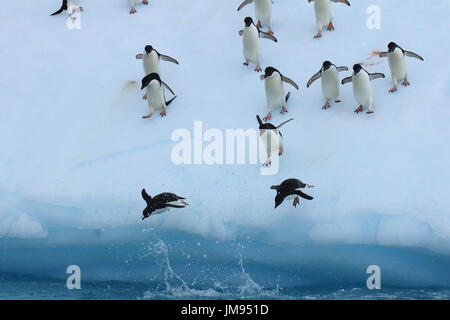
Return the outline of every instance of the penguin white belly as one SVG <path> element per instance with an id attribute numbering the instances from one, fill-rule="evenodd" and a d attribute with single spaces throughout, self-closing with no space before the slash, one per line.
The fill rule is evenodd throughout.
<path id="1" fill-rule="evenodd" d="M 256 0 L 255 3 L 255 14 L 256 18 L 260 21 L 263 26 L 271 28 L 272 22 L 272 4 L 271 0 Z"/>
<path id="2" fill-rule="evenodd" d="M 143 57 L 143 66 L 145 75 L 151 74 L 152 73 L 156 73 L 161 76 L 160 65 L 160 63 L 158 55 L 155 51 L 152 51 L 149 55 L 145 54 Z"/>
<path id="3" fill-rule="evenodd" d="M 169 210 L 170 208 L 168 207 L 164 207 L 166 208 L 157 209 L 154 211 L 153 211 L 151 215 L 155 215 L 160 214 Z"/>
<path id="4" fill-rule="evenodd" d="M 405 79 L 407 73 L 407 69 L 405 60 L 403 52 L 399 49 L 397 48 L 393 53 L 389 54 L 388 60 L 392 78 L 394 82 Z"/>
<path id="5" fill-rule="evenodd" d="M 328 101 L 336 101 L 339 96 L 339 80 L 337 71 L 335 67 L 334 66 L 329 69 L 323 72 L 322 73 L 321 79 L 322 87 L 322 91 L 324 98 Z"/>
<path id="6" fill-rule="evenodd" d="M 149 107 L 151 112 L 155 112 L 156 110 L 165 108 L 165 101 L 162 87 L 157 81 L 153 81 L 146 87 L 147 99 L 147 103 Z"/>
<path id="7" fill-rule="evenodd" d="M 259 64 L 260 50 L 259 37 L 259 33 L 255 26 L 251 25 L 250 27 L 246 27 L 243 34 L 243 47 L 244 55 L 245 59 L 256 64 Z"/>
<path id="8" fill-rule="evenodd" d="M 359 104 L 365 107 L 372 107 L 373 97 L 371 83 L 368 74 L 364 72 L 360 71 L 355 77 L 354 75 L 352 80 L 353 84 L 353 92 L 355 98 Z"/>
<path id="9" fill-rule="evenodd" d="M 276 130 L 272 129 L 266 129 L 262 135 L 261 136 L 262 141 L 263 141 L 267 156 L 269 156 L 273 153 L 271 152 L 275 152 L 279 153 L 280 148 L 282 148 L 282 138 L 280 134 Z"/>
<path id="10" fill-rule="evenodd" d="M 271 111 L 279 107 L 285 106 L 285 96 L 284 87 L 279 74 L 274 73 L 273 75 L 265 79 L 265 87 L 267 103 L 269 110 Z"/>
<path id="11" fill-rule="evenodd" d="M 316 20 L 317 26 L 319 30 L 322 30 L 322 28 L 328 25 L 333 19 L 333 15 L 330 0 L 316 0 L 314 1 L 314 5 Z"/>
<path id="12" fill-rule="evenodd" d="M 295 194 L 290 194 L 292 195 L 288 195 L 285 199 L 286 200 L 292 200 L 298 196 Z"/>

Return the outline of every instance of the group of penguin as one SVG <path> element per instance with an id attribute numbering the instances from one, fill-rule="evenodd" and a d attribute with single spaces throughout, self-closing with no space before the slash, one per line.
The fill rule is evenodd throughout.
<path id="1" fill-rule="evenodd" d="M 307 83 L 307 89 L 320 77 L 321 81 L 322 93 L 326 103 L 321 108 L 325 110 L 331 107 L 331 103 L 339 103 L 340 84 L 353 83 L 353 95 L 360 106 L 353 112 L 358 113 L 367 108 L 367 115 L 372 113 L 373 98 L 371 80 L 385 77 L 384 73 L 370 73 L 358 63 L 353 66 L 353 73 L 339 82 L 338 72 L 349 70 L 346 66 L 337 66 L 329 61 L 325 61 L 318 72 L 311 77 Z M 280 156 L 283 152 L 282 135 L 278 128 L 293 119 L 288 120 L 276 126 L 268 122 L 271 118 L 273 109 L 281 108 L 280 114 L 287 113 L 286 105 L 291 92 L 285 93 L 283 82 L 288 83 L 298 90 L 298 85 L 292 80 L 270 65 L 259 78 L 264 81 L 268 114 L 263 118 L 264 122 L 257 116 L 261 138 L 266 148 L 267 158 L 263 165 L 267 166 L 271 164 L 270 157 L 273 151 L 277 151 Z M 174 58 L 160 53 L 148 44 L 142 53 L 136 55 L 136 59 L 142 59 L 145 77 L 141 80 L 141 90 L 145 89 L 146 93 L 143 98 L 147 100 L 150 112 L 142 118 L 149 118 L 158 110 L 162 109 L 159 116 L 164 117 L 167 112 L 166 108 L 176 97 L 172 89 L 161 79 L 160 60 L 180 64 Z M 255 71 L 262 71 L 260 63 L 260 48 L 259 39 L 264 38 L 277 42 L 272 29 L 272 0 L 246 0 L 238 7 L 237 11 L 254 2 L 254 12 L 257 19 L 256 25 L 251 17 L 245 17 L 244 22 L 244 29 L 239 31 L 239 35 L 243 37 L 243 45 L 244 65 L 255 64 Z M 412 57 L 423 61 L 422 57 L 413 52 L 404 50 L 394 42 L 389 42 L 387 52 L 374 52 L 381 58 L 387 57 L 389 62 L 393 84 L 390 93 L 397 91 L 397 85 L 400 80 L 405 87 L 410 84 L 407 78 L 407 71 L 405 56 Z M 152 215 L 161 213 L 173 208 L 182 208 L 188 205 L 184 198 L 172 193 L 165 192 L 152 197 L 143 188 L 141 194 L 147 205 L 143 212 L 142 220 Z M 285 200 L 292 200 L 295 208 L 299 203 L 299 197 L 310 201 L 314 198 L 302 192 L 301 189 L 315 187 L 296 179 L 287 179 L 279 185 L 275 185 L 270 188 L 276 190 L 275 209 Z M 339 2 L 350 6 L 349 0 L 308 0 L 309 3 L 314 1 L 314 8 L 318 32 L 313 38 L 321 38 L 324 26 L 330 31 L 334 30 L 331 2 Z M 59 14 L 73 5 L 77 6 L 80 11 L 79 0 L 63 0 L 61 8 L 51 15 Z M 131 15 L 136 12 L 135 5 L 139 3 L 148 5 L 148 0 L 129 0 Z M 174 95 L 169 101 L 165 100 L 164 87 Z M 261 27 L 267 27 L 267 32 L 261 31 Z"/>

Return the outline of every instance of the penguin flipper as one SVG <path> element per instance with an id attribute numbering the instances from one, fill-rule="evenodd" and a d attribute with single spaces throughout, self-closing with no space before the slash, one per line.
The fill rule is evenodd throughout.
<path id="1" fill-rule="evenodd" d="M 144 200 L 148 203 L 151 201 L 151 196 L 147 194 L 146 190 L 144 189 L 146 188 L 142 189 L 141 194 Z"/>
<path id="2" fill-rule="evenodd" d="M 257 120 L 259 125 L 262 126 L 263 124 L 263 123 L 260 117 L 258 116 L 260 115 L 256 115 Z"/>
<path id="3" fill-rule="evenodd" d="M 184 205 L 177 205 L 166 203 L 165 206 L 166 207 L 180 208 L 184 208 L 186 206 Z"/>
<path id="4" fill-rule="evenodd" d="M 166 55 L 161 54 L 159 55 L 161 60 L 171 62 L 175 64 L 179 64 L 177 60 L 171 57 Z"/>
<path id="5" fill-rule="evenodd" d="M 320 72 L 318 72 L 312 76 L 309 80 L 307 84 L 307 88 L 309 88 L 310 85 L 315 81 L 320 78 L 321 78 L 321 70 L 318 71 Z"/>
<path id="6" fill-rule="evenodd" d="M 344 84 L 351 82 L 352 82 L 352 77 L 350 76 L 351 77 L 347 77 L 342 80 L 341 83 Z"/>
<path id="7" fill-rule="evenodd" d="M 389 55 L 389 53 L 387 52 L 381 52 L 379 55 L 379 57 L 384 58 L 384 57 L 388 57 Z"/>
<path id="8" fill-rule="evenodd" d="M 286 94 L 285 101 L 287 103 L 291 93 L 290 91 Z"/>
<path id="9" fill-rule="evenodd" d="M 61 13 L 65 10 L 67 10 L 67 0 L 63 0 L 61 8 L 57 11 L 50 15 L 52 16 L 57 15 Z"/>
<path id="10" fill-rule="evenodd" d="M 285 124 L 295 119 L 293 118 L 290 119 L 285 121 L 276 127 L 276 129 L 278 129 Z M 280 134 L 281 136 L 281 133 Z"/>
<path id="11" fill-rule="evenodd" d="M 282 81 L 283 81 L 290 84 L 295 88 L 298 90 L 299 90 L 299 88 L 297 84 L 291 79 L 282 75 L 282 77 L 281 75 Z"/>
<path id="12" fill-rule="evenodd" d="M 173 98 L 168 101 L 166 101 L 166 107 L 170 105 L 172 102 L 177 96 L 174 96 Z M 182 199 L 185 199 L 183 198 L 179 197 Z"/>
<path id="13" fill-rule="evenodd" d="M 260 37 L 262 38 L 269 39 L 275 42 L 277 42 L 277 39 L 272 35 L 258 30 L 259 32 Z"/>
<path id="14" fill-rule="evenodd" d="M 330 0 L 333 2 L 338 2 L 346 4 L 348 6 L 350 6 L 350 2 L 349 4 L 348 0 Z"/>
<path id="15" fill-rule="evenodd" d="M 166 83 L 161 80 L 161 82 L 164 86 L 165 87 L 174 95 L 175 95 L 173 91 Z"/>
<path id="16" fill-rule="evenodd" d="M 237 11 L 239 11 L 245 6 L 253 2 L 253 0 L 246 0 L 238 7 Z"/>
<path id="17" fill-rule="evenodd" d="M 310 196 L 306 194 L 299 190 L 296 190 L 294 193 L 303 198 L 307 200 L 313 200 L 313 197 Z"/>
<path id="18" fill-rule="evenodd" d="M 344 66 L 339 66 L 341 67 L 337 67 L 337 72 L 346 71 L 348 71 L 348 67 Z"/>
<path id="19" fill-rule="evenodd" d="M 385 78 L 385 75 L 382 73 L 372 73 L 374 74 L 369 74 L 370 81 L 371 80 L 372 80 L 380 78 Z"/>
<path id="20" fill-rule="evenodd" d="M 143 54 L 137 54 L 136 57 L 136 59 L 143 59 L 144 55 L 143 57 Z"/>
<path id="21" fill-rule="evenodd" d="M 415 53 L 408 51 L 404 51 L 405 55 L 411 57 L 424 61 L 424 59 L 419 55 Z"/>

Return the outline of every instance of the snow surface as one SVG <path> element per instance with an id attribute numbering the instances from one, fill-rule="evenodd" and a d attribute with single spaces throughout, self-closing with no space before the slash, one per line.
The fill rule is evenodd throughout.
<path id="1" fill-rule="evenodd" d="M 242 40 L 238 35 L 245 17 L 253 14 L 253 4 L 236 12 L 239 1 L 183 0 L 151 1 L 149 6 L 138 6 L 136 15 L 129 15 L 128 1 L 82 1 L 81 30 L 67 30 L 66 15 L 49 17 L 59 6 L 58 1 L 5 1 L 0 12 L 1 58 L 0 89 L 1 97 L 0 138 L 0 237 L 34 239 L 51 237 L 46 246 L 62 246 L 84 242 L 75 236 L 52 236 L 51 230 L 120 227 L 151 227 L 161 231 L 186 233 L 215 240 L 234 240 L 262 233 L 266 243 L 300 245 L 374 245 L 422 248 L 450 256 L 450 200 L 449 97 L 450 81 L 448 29 L 449 3 L 444 1 L 353 0 L 350 7 L 333 2 L 335 32 L 324 31 L 322 39 L 313 39 L 316 29 L 313 5 L 305 1 L 275 1 L 273 8 L 273 27 L 278 43 L 262 39 L 262 67 L 273 66 L 300 85 L 299 92 L 286 84 L 286 90 L 292 91 L 286 116 L 273 112 L 275 125 L 294 116 L 293 121 L 283 127 L 285 154 L 281 157 L 280 172 L 272 176 L 259 175 L 260 165 L 174 165 L 169 157 L 176 142 L 170 140 L 173 130 L 184 128 L 193 133 L 194 120 L 203 120 L 203 129 L 216 128 L 220 130 L 258 128 L 255 116 L 267 114 L 263 84 L 253 66 L 243 67 Z M 349 83 L 341 88 L 341 103 L 324 112 L 319 80 L 307 89 L 305 84 L 325 60 L 351 68 L 354 63 L 364 62 L 368 71 L 386 73 L 386 79 L 373 80 L 374 115 L 352 113 L 357 106 Z M 141 61 L 134 58 L 148 44 L 180 61 L 180 65 L 161 62 L 163 79 L 179 96 L 169 108 L 167 117 L 140 118 L 149 111 L 139 84 L 143 74 Z M 371 57 L 371 50 L 384 51 L 389 41 L 394 41 L 407 50 L 418 52 L 426 61 L 407 58 L 411 86 L 389 95 L 392 84 L 387 60 Z M 187 198 L 191 206 L 141 221 L 141 213 L 145 204 L 139 194 L 144 186 L 151 195 L 170 190 Z M 274 210 L 274 191 L 269 187 L 293 176 L 316 186 L 310 193 L 315 200 L 303 202 L 295 209 L 288 202 Z M 381 30 L 368 30 L 366 8 L 373 3 L 381 7 Z M 121 238 L 133 237 L 131 233 L 122 233 Z M 349 71 L 340 73 L 341 78 L 350 75 Z"/>

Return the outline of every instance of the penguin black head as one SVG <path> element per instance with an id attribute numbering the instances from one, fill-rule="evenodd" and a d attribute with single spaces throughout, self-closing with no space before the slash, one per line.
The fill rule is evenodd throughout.
<path id="1" fill-rule="evenodd" d="M 264 76 L 266 77 L 270 77 L 274 72 L 281 73 L 276 69 L 275 68 L 268 66 L 270 67 L 266 67 L 265 69 L 265 73 Z"/>
<path id="2" fill-rule="evenodd" d="M 148 86 L 149 85 L 151 81 L 156 80 L 160 83 L 161 83 L 161 80 L 158 74 L 156 73 L 151 73 L 144 77 L 141 82 L 142 83 L 141 90 Z"/>
<path id="3" fill-rule="evenodd" d="M 251 17 L 246 17 L 244 20 L 246 28 L 247 27 L 249 27 L 252 23 L 253 25 L 253 21 Z"/>
<path id="4" fill-rule="evenodd" d="M 323 64 L 323 70 L 325 71 L 329 69 L 331 67 L 332 63 L 329 61 L 325 61 Z"/>
<path id="5" fill-rule="evenodd" d="M 150 54 L 153 50 L 153 47 L 151 45 L 147 45 L 146 47 L 145 45 L 145 50 L 146 54 Z"/>
<path id="6" fill-rule="evenodd" d="M 362 67 L 360 64 L 356 64 L 353 66 L 354 74 L 357 74 L 361 71 Z"/>
<path id="7" fill-rule="evenodd" d="M 394 42 L 390 42 L 388 45 L 389 52 L 391 52 L 395 51 L 395 49 L 399 46 Z"/>

